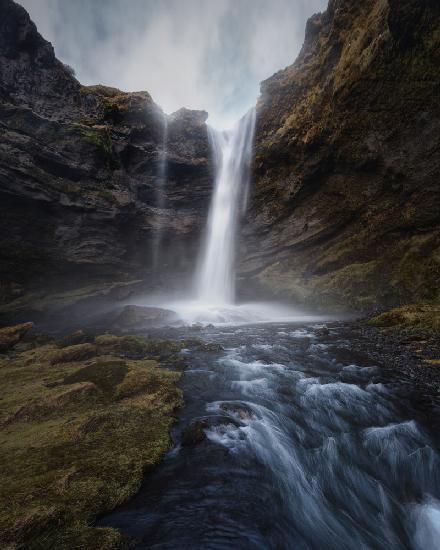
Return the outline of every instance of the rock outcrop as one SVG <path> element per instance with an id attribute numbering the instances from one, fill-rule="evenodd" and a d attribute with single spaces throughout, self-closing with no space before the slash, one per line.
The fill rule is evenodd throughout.
<path id="1" fill-rule="evenodd" d="M 0 298 L 4 303 L 19 298 L 28 291 L 51 287 L 52 291 L 104 283 L 126 282 L 148 278 L 151 287 L 156 279 L 164 283 L 164 276 L 178 272 L 180 278 L 192 270 L 192 261 L 206 217 L 212 182 L 205 112 L 182 110 L 167 117 L 146 92 L 128 93 L 102 86 L 82 86 L 74 77 L 71 69 L 56 59 L 52 45 L 42 38 L 25 10 L 11 0 L 0 0 Z M 159 239 L 162 254 L 157 253 Z"/>
<path id="2" fill-rule="evenodd" d="M 365 308 L 440 298 L 440 37 L 440 4 L 435 0 L 330 0 L 327 12 L 311 17 L 307 26 L 304 46 L 296 62 L 263 83 L 257 109 L 257 121 L 254 193 L 243 235 L 240 271 L 246 289 L 252 281 L 254 290 L 314 305 Z"/>

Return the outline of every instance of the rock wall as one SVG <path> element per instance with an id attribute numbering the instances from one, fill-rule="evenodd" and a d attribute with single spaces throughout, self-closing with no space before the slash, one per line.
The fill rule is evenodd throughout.
<path id="1" fill-rule="evenodd" d="M 327 11 L 311 18 L 307 24 L 304 46 L 295 63 L 263 82 L 257 109 L 257 129 L 255 151 L 254 196 L 242 233 L 240 273 L 243 288 L 253 288 L 253 293 L 280 296 L 299 302 L 328 307 L 372 308 L 422 300 L 440 300 L 440 3 L 435 0 L 330 0 Z"/>
<path id="2" fill-rule="evenodd" d="M 440 4 L 435 0 L 331 0 L 325 13 L 312 16 L 307 25 L 304 46 L 296 62 L 263 83 L 257 109 L 253 197 L 242 228 L 239 274 L 243 296 L 268 295 L 316 306 L 367 309 L 416 301 L 439 301 L 440 282 L 440 72 Z M 28 292 L 56 292 L 90 285 L 94 292 L 107 284 L 126 295 L 134 281 L 146 280 L 150 289 L 160 285 L 182 287 L 182 279 L 192 273 L 211 193 L 212 177 L 205 112 L 183 110 L 166 117 L 147 92 L 128 93 L 102 86 L 81 86 L 70 69 L 57 60 L 51 45 L 41 37 L 25 10 L 11 0 L 0 0 L 0 299 L 11 312 L 16 301 L 25 309 Z M 167 165 L 163 167 L 165 134 Z M 79 292 L 83 300 L 89 296 L 88 290 Z"/>
<path id="3" fill-rule="evenodd" d="M 212 182 L 205 112 L 181 110 L 167 118 L 147 92 L 128 93 L 101 86 L 82 86 L 75 78 L 72 70 L 56 59 L 52 45 L 42 38 L 25 10 L 11 0 L 0 0 L 0 301 L 7 302 L 31 290 L 42 288 L 60 289 L 108 281 L 128 281 L 148 278 L 150 287 L 157 281 L 164 282 L 164 274 L 184 276 L 192 270 L 201 230 L 204 226 Z M 167 161 L 165 185 L 163 165 L 165 121 L 167 126 Z M 153 262 L 154 251 L 159 238 L 162 252 Z"/>

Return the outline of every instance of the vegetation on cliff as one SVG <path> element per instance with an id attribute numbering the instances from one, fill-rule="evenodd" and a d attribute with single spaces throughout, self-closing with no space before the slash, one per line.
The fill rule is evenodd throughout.
<path id="1" fill-rule="evenodd" d="M 440 186 L 440 116 L 438 96 L 440 87 L 440 6 L 438 2 L 413 0 L 331 0 L 325 13 L 316 15 L 308 22 L 304 46 L 296 62 L 264 82 L 258 105 L 254 195 L 245 231 L 241 272 L 247 281 L 254 281 L 257 288 L 313 305 L 371 309 L 422 301 L 434 302 L 440 300 Z"/>

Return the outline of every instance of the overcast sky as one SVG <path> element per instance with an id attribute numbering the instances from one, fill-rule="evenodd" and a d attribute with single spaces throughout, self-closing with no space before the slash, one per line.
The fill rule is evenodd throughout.
<path id="1" fill-rule="evenodd" d="M 104 84 L 128 91 L 147 90 L 168 114 L 182 107 L 207 110 L 210 114 L 209 122 L 216 127 L 228 127 L 253 105 L 258 97 L 260 81 L 293 62 L 303 43 L 305 24 L 308 16 L 325 9 L 328 0 L 18 0 L 28 10 L 42 35 L 53 43 L 58 58 L 74 68 L 78 79 L 84 84 Z"/>

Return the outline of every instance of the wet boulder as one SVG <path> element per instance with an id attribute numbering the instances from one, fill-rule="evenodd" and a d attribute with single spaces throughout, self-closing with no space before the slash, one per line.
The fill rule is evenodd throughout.
<path id="1" fill-rule="evenodd" d="M 243 425 L 239 418 L 235 419 L 228 416 L 220 415 L 212 415 L 207 417 L 198 419 L 189 424 L 181 433 L 181 442 L 183 446 L 192 446 L 203 442 L 206 438 L 206 430 L 214 430 L 218 428 L 226 429 L 230 428 L 235 429 L 242 427 Z"/>
<path id="2" fill-rule="evenodd" d="M 242 403 L 222 403 L 219 408 L 226 413 L 231 415 L 236 418 L 240 421 L 247 421 L 255 418 L 255 415 L 252 410 L 249 406 Z"/>
<path id="3" fill-rule="evenodd" d="M 184 429 L 181 434 L 181 444 L 184 446 L 192 446 L 202 442 L 206 439 L 206 434 L 204 430 L 208 428 L 209 424 L 207 419 L 201 419 L 193 422 Z"/>
<path id="4" fill-rule="evenodd" d="M 160 327 L 176 323 L 179 319 L 178 315 L 174 311 L 157 307 L 149 307 L 134 305 L 128 305 L 123 308 L 114 321 L 114 325 L 119 328 L 126 329 L 137 327 L 148 328 Z"/>

